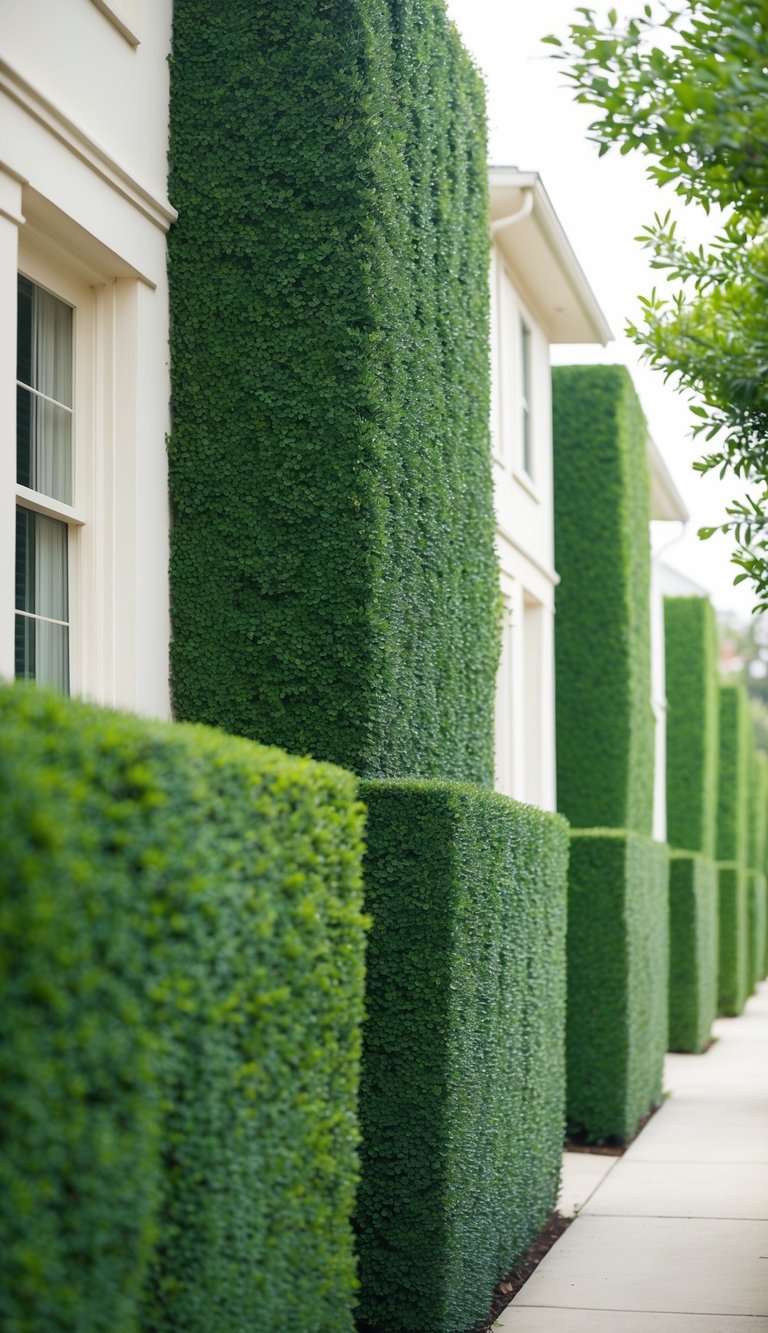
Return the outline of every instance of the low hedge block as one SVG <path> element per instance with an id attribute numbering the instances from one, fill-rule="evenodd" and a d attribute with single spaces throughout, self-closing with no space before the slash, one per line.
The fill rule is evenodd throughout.
<path id="1" fill-rule="evenodd" d="M 592 1141 L 608 1138 L 626 1140 L 636 1132 L 640 1119 L 660 1100 L 663 1060 L 667 1044 L 668 980 L 668 853 L 665 845 L 626 830 L 572 830 L 568 898 L 567 1102 L 568 1128 Z"/>
<path id="2" fill-rule="evenodd" d="M 357 1172 L 356 1107 L 362 1009 L 364 927 L 360 871 L 363 814 L 352 775 L 198 728 L 149 724 L 21 687 L 0 689 L 0 807 L 2 948 L 0 974 L 0 1112 L 5 1140 L 0 1165 L 0 1325 L 17 1333 L 222 1333 L 280 1326 L 287 1310 L 307 1330 L 351 1330 L 355 1269 L 350 1218 Z"/>
<path id="3" fill-rule="evenodd" d="M 765 950 L 767 907 L 767 877 L 750 870 L 747 877 L 748 887 L 749 970 L 748 982 L 750 993 L 754 991 L 758 984 L 766 976 L 766 948 Z"/>
<path id="4" fill-rule="evenodd" d="M 367 1005 L 361 1090 L 362 1170 L 358 1209 L 362 1327 L 399 1333 L 459 1333 L 487 1314 L 493 1288 L 536 1235 L 557 1197 L 564 1121 L 565 886 L 568 845 L 565 821 L 472 786 L 405 781 L 362 784 L 368 811 L 368 848 L 365 866 L 366 901 L 373 918 L 368 955 Z"/>
<path id="5" fill-rule="evenodd" d="M 719 864 L 719 974 L 718 1003 L 719 1013 L 727 1017 L 741 1014 L 748 995 L 749 957 L 749 921 L 747 871 L 738 863 Z"/>
<path id="6" fill-rule="evenodd" d="M 706 858 L 681 852 L 671 852 L 670 858 L 669 901 L 670 905 L 669 1044 L 670 1051 L 695 1053 L 704 1049 L 710 1040 L 712 1024 L 717 1014 L 718 980 L 718 874 L 716 864 Z"/>

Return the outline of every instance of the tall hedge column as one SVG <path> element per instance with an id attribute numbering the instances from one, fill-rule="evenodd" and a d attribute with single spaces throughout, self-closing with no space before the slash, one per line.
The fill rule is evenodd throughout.
<path id="1" fill-rule="evenodd" d="M 667 719 L 667 835 L 673 849 L 670 860 L 670 954 L 669 1049 L 694 1053 L 706 1046 L 717 1011 L 718 971 L 718 872 L 715 864 L 719 709 L 716 626 L 713 606 L 703 597 L 665 598 L 665 639 Z"/>
<path id="2" fill-rule="evenodd" d="M 741 685 L 726 684 L 720 687 L 720 729 L 718 788 L 717 851 L 719 877 L 719 1013 L 731 1016 L 741 1013 L 749 991 L 749 922 L 747 869 L 749 825 L 749 775 L 751 748 L 751 729 L 746 691 Z"/>
<path id="3" fill-rule="evenodd" d="M 567 1100 L 569 1125 L 589 1138 L 630 1137 L 645 1112 L 659 1099 L 667 1031 L 668 915 L 666 846 L 651 841 L 653 784 L 653 720 L 651 711 L 649 498 L 645 455 L 647 426 L 628 374 L 622 366 L 556 368 L 553 374 L 555 451 L 555 510 L 556 564 L 561 577 L 557 598 L 557 752 L 559 809 L 573 823 L 568 918 Z"/>
<path id="4" fill-rule="evenodd" d="M 234 0 L 223 8 L 202 0 L 175 0 L 171 89 L 170 192 L 180 217 L 169 238 L 174 426 L 170 443 L 173 626 L 172 681 L 177 715 L 342 765 L 365 777 L 448 777 L 491 785 L 493 697 L 498 645 L 489 415 L 487 178 L 483 89 L 438 0 L 391 5 L 384 0 L 276 0 L 270 5 Z"/>
<path id="5" fill-rule="evenodd" d="M 766 974 L 766 955 L 765 946 L 767 909 L 765 864 L 766 848 L 766 827 L 768 812 L 768 757 L 765 752 L 753 746 L 750 767 L 748 881 L 748 921 L 749 939 L 748 962 L 748 985 L 751 993 Z"/>

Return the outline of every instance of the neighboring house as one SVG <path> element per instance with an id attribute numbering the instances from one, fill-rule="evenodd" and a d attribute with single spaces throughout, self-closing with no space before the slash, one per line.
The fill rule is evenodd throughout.
<path id="1" fill-rule="evenodd" d="M 172 0 L 69 0 L 65 5 L 35 0 L 4 0 L 0 85 L 3 143 L 0 171 L 0 280 L 4 311 L 19 310 L 18 336 L 9 312 L 0 334 L 0 499 L 0 676 L 29 676 L 102 702 L 150 715 L 169 716 L 168 514 L 165 439 L 169 424 L 168 314 L 165 234 L 174 214 L 166 198 L 169 52 Z"/>
<path id="2" fill-rule="evenodd" d="M 503 603 L 503 644 L 498 680 L 496 718 L 496 786 L 507 795 L 553 810 L 555 806 L 554 657 L 554 590 L 558 580 L 554 567 L 551 392 L 549 350 L 550 344 L 605 343 L 613 336 L 575 257 L 537 173 L 496 166 L 490 172 L 492 263 L 491 271 L 493 387 L 492 428 L 498 547 Z"/>

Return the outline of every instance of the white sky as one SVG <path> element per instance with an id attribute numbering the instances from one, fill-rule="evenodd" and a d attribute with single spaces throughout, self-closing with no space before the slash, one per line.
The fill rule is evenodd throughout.
<path id="1" fill-rule="evenodd" d="M 622 158 L 615 149 L 599 160 L 596 146 L 586 140 L 589 109 L 575 104 L 560 67 L 539 40 L 549 32 L 564 37 L 575 11 L 575 0 L 536 0 L 528 6 L 510 0 L 447 0 L 448 11 L 487 82 L 491 162 L 538 171 L 578 258 L 616 337 L 607 348 L 561 347 L 553 349 L 553 360 L 562 363 L 581 361 L 623 362 L 629 367 L 653 435 L 692 517 L 686 535 L 665 554 L 665 560 L 706 588 L 718 609 L 750 614 L 753 600 L 748 583 L 732 587 L 737 569 L 730 563 L 731 539 L 717 534 L 704 544 L 696 535 L 697 528 L 725 518 L 725 506 L 739 491 L 733 479 L 703 478 L 691 467 L 700 450 L 689 438 L 690 415 L 683 398 L 663 383 L 663 375 L 640 365 L 636 348 L 622 335 L 627 318 L 639 319 L 638 296 L 661 284 L 660 275 L 649 268 L 647 254 L 634 239 L 656 212 L 671 208 L 678 221 L 678 232 L 697 244 L 711 234 L 712 225 L 699 210 L 686 209 L 670 189 L 662 191 L 646 180 L 643 162 L 636 153 Z M 620 14 L 642 11 L 642 1 L 612 0 Z M 662 541 L 670 541 L 680 530 L 680 525 L 665 524 Z M 594 6 L 600 16 L 607 10 L 608 2 Z"/>

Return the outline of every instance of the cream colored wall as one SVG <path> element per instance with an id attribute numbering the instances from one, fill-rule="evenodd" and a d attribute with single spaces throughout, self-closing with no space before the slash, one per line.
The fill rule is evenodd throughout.
<path id="1" fill-rule="evenodd" d="M 169 627 L 167 478 L 165 438 L 169 425 L 168 308 L 165 235 L 173 214 L 166 196 L 168 73 L 172 0 L 136 0 L 112 6 L 122 25 L 109 18 L 110 0 L 72 0 L 55 6 L 43 0 L 5 0 L 3 54 L 0 64 L 0 106 L 5 132 L 0 178 L 0 283 L 6 315 L 0 323 L 0 417 L 5 423 L 0 462 L 0 673 L 13 675 L 13 512 L 15 481 L 14 413 L 16 269 L 75 305 L 77 402 L 76 491 L 73 507 L 39 507 L 70 523 L 72 692 L 153 716 L 169 716 L 168 657 Z"/>
<path id="2" fill-rule="evenodd" d="M 496 720 L 496 788 L 515 798 L 550 809 L 555 809 L 554 595 L 551 400 L 549 346 L 530 298 L 526 299 L 520 277 L 513 272 L 494 245 L 491 272 L 492 308 L 492 422 L 494 486 L 497 526 L 497 545 L 504 610 L 501 663 L 497 683 Z M 532 477 L 526 475 L 522 465 L 521 362 L 518 323 L 522 315 L 531 332 L 531 418 L 533 449 Z"/>

